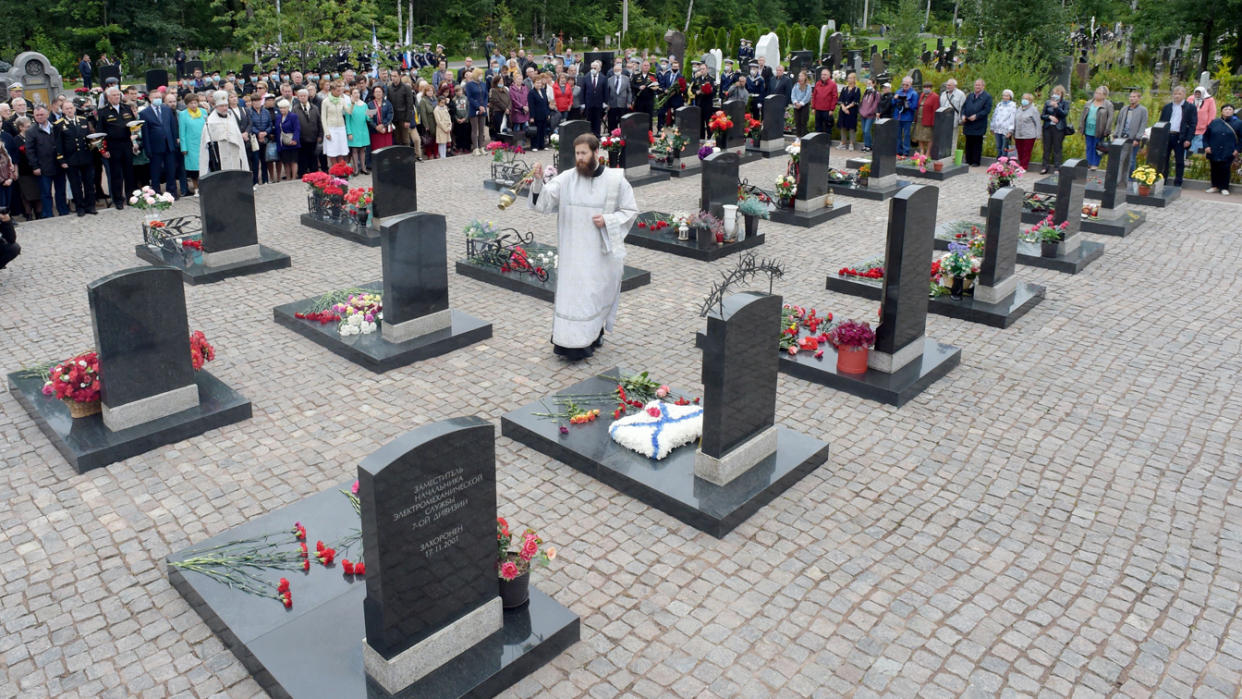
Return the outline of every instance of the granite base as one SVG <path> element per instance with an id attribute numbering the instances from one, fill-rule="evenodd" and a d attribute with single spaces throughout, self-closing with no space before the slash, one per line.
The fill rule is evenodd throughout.
<path id="1" fill-rule="evenodd" d="M 1140 211 L 1128 210 L 1116 219 L 1108 220 L 1093 218 L 1086 218 L 1081 221 L 1080 229 L 1084 232 L 1123 237 L 1128 235 L 1145 222 L 1146 214 Z"/>
<path id="2" fill-rule="evenodd" d="M 73 420 L 64 401 L 42 394 L 43 378 L 16 372 L 8 375 L 9 389 L 54 446 L 78 473 L 82 473 L 196 436 L 211 430 L 248 419 L 253 415 L 250 401 L 204 370 L 194 374 L 199 396 L 198 406 L 171 415 L 115 432 L 104 426 L 101 413 Z"/>
<path id="3" fill-rule="evenodd" d="M 638 176 L 626 177 L 632 188 L 635 188 L 652 183 L 668 181 L 671 175 L 666 171 L 658 170 L 653 167 L 645 174 Z"/>
<path id="4" fill-rule="evenodd" d="M 608 435 L 609 419 L 601 419 L 591 423 L 571 426 L 567 435 L 560 435 L 558 421 L 535 416 L 536 412 L 548 412 L 549 408 L 542 400 L 504 414 L 501 421 L 503 435 L 570 466 L 713 537 L 721 538 L 795 483 L 827 461 L 829 453 L 828 444 L 785 428 L 777 426 L 777 451 L 725 486 L 718 486 L 696 477 L 694 471 L 696 443 L 678 447 L 663 460 L 655 461 L 617 444 Z M 565 389 L 558 394 L 609 393 L 617 384 L 604 376 L 618 376 L 624 370 L 614 368 Z"/>
<path id="5" fill-rule="evenodd" d="M 547 281 L 540 281 L 535 275 L 526 273 L 501 272 L 494 266 L 478 264 L 467 260 L 457 260 L 456 265 L 456 272 L 461 275 L 534 297 L 538 299 L 550 302 L 554 301 L 557 279 L 555 270 L 550 270 Z M 651 272 L 626 265 L 623 269 L 621 292 L 629 291 L 651 283 Z"/>
<path id="6" fill-rule="evenodd" d="M 780 145 L 770 148 L 752 146 L 748 145 L 746 149 L 747 154 L 753 154 L 765 159 L 779 157 L 785 155 L 785 145 L 783 140 Z"/>
<path id="7" fill-rule="evenodd" d="M 310 572 L 269 571 L 273 590 L 281 575 L 291 580 L 295 604 L 287 611 L 277 601 L 240 592 L 197 573 L 168 566 L 169 581 L 270 695 L 278 697 L 438 697 L 493 696 L 538 669 L 579 640 L 581 625 L 577 616 L 532 585 L 529 604 L 503 613 L 504 628 L 393 696 L 366 677 L 363 659 L 365 581 L 360 577 L 342 575 L 339 566 L 325 569 L 315 563 Z M 361 524 L 349 501 L 340 491 L 347 491 L 352 480 L 252 520 L 188 549 L 169 555 L 168 562 L 184 559 L 202 548 L 274 532 L 288 531 L 294 521 L 304 522 L 317 540 L 338 541 L 356 532 Z M 360 549 L 337 553 L 341 557 L 354 557 Z"/>
<path id="8" fill-rule="evenodd" d="M 639 222 L 649 223 L 658 216 L 665 216 L 660 212 L 645 212 L 638 216 L 624 242 L 628 244 L 691 258 L 702 261 L 713 261 L 725 256 L 761 245 L 765 240 L 762 232 L 734 243 L 719 244 L 711 243 L 701 248 L 697 239 L 679 240 L 675 229 L 671 227 L 658 231 L 638 227 Z"/>
<path id="9" fill-rule="evenodd" d="M 1104 194 L 1104 171 L 1091 171 L 1086 178 L 1084 199 L 1100 199 Z M 1046 194 L 1058 194 L 1059 175 L 1054 173 L 1036 181 L 1032 186 L 1035 192 Z"/>
<path id="10" fill-rule="evenodd" d="M 1141 195 L 1136 192 L 1127 193 L 1126 202 L 1130 204 L 1163 208 L 1168 206 L 1174 201 L 1180 198 L 1181 188 L 1176 186 L 1165 184 L 1160 193 L 1153 193 L 1145 196 Z"/>
<path id="11" fill-rule="evenodd" d="M 894 185 L 884 188 L 861 187 L 850 185 L 834 183 L 830 181 L 828 185 L 835 195 L 866 199 L 877 201 L 884 201 L 894 196 L 903 188 L 912 184 L 906 180 L 898 180 Z"/>
<path id="12" fill-rule="evenodd" d="M 1017 245 L 1018 249 L 1017 263 L 1076 275 L 1101 256 L 1105 249 L 1105 244 L 1082 240 L 1078 248 L 1066 254 L 1053 258 L 1042 257 L 1040 244 L 1019 240 Z M 947 250 L 950 240 L 938 237 L 933 240 L 936 250 Z M 943 226 L 938 226 L 936 230 L 941 231 Z"/>
<path id="13" fill-rule="evenodd" d="M 368 228 L 360 229 L 355 226 L 348 226 L 322 220 L 305 213 L 299 217 L 302 225 L 370 247 L 378 247 L 381 243 L 380 233 L 378 229 Z"/>
<path id="14" fill-rule="evenodd" d="M 259 273 L 292 266 L 290 256 L 260 244 L 260 257 L 255 259 L 218 266 L 207 266 L 197 261 L 186 266 L 184 257 L 162 249 L 156 249 L 144 244 L 135 245 L 135 253 L 139 258 L 156 265 L 165 265 L 174 267 L 181 270 L 184 282 L 193 285 L 217 282 L 227 278 Z"/>
<path id="15" fill-rule="evenodd" d="M 851 204 L 834 203 L 833 207 L 824 207 L 811 211 L 798 211 L 792 208 L 782 208 L 770 212 L 770 218 L 772 222 L 809 228 L 824 222 L 847 214 L 851 212 Z"/>
<path id="16" fill-rule="evenodd" d="M 946 164 L 941 171 L 937 172 L 929 162 L 925 172 L 921 172 L 919 168 L 909 165 L 903 164 L 903 161 L 898 161 L 895 168 L 896 173 L 903 177 L 914 177 L 941 181 L 961 175 L 969 174 L 969 165 L 960 165 Z M 871 158 L 853 157 L 845 161 L 845 168 L 856 170 L 864 164 L 871 164 Z"/>
<path id="17" fill-rule="evenodd" d="M 320 297 L 312 297 L 273 308 L 274 318 L 277 323 L 289 328 L 346 359 L 377 373 L 381 373 L 425 359 L 441 355 L 492 337 L 492 325 L 461 311 L 451 310 L 451 324 L 448 328 L 400 343 L 393 343 L 384 339 L 380 331 L 368 334 L 342 337 L 338 332 L 336 323 L 322 323 L 295 318 L 295 313 L 305 311 Z M 373 282 L 358 287 L 382 292 L 382 282 Z"/>
<path id="18" fill-rule="evenodd" d="M 1046 298 L 1044 286 L 1019 281 L 1014 291 L 996 303 L 986 303 L 966 294 L 958 300 L 948 296 L 929 298 L 928 311 L 935 314 L 999 328 L 1007 328 Z M 827 278 L 827 289 L 872 300 L 880 300 L 882 293 L 882 281 L 850 276 L 834 275 Z"/>
<path id="19" fill-rule="evenodd" d="M 672 177 L 682 177 L 700 174 L 702 167 L 700 161 L 695 154 L 689 158 L 677 159 L 673 164 L 669 164 L 653 160 L 651 163 L 651 168 L 665 173 Z"/>

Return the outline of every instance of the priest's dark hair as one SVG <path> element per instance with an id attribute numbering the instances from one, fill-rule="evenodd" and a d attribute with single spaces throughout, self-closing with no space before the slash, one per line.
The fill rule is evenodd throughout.
<path id="1" fill-rule="evenodd" d="M 583 133 L 575 138 L 573 144 L 575 148 L 579 145 L 587 145 L 592 152 L 597 152 L 599 148 L 600 144 L 599 138 L 591 133 Z"/>

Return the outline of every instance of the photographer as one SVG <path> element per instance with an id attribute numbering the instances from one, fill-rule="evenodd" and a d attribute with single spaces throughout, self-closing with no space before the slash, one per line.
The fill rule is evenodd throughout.
<path id="1" fill-rule="evenodd" d="M 894 98 L 894 110 L 899 122 L 898 155 L 908 156 L 911 151 L 911 132 L 919 101 L 919 93 L 912 88 L 912 79 L 908 76 L 902 79 L 902 86 Z"/>

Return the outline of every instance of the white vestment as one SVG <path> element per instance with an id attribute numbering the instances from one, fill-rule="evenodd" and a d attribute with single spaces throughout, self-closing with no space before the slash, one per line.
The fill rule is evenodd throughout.
<path id="1" fill-rule="evenodd" d="M 248 145 L 241 133 L 236 120 L 230 112 L 223 115 L 212 109 L 205 122 L 200 142 L 200 156 L 199 161 L 202 174 L 206 175 L 209 168 L 209 142 L 215 142 L 218 148 L 222 170 L 249 170 L 247 150 Z"/>
<path id="2" fill-rule="evenodd" d="M 624 239 L 638 214 L 633 189 L 619 168 L 604 168 L 596 177 L 582 177 L 574 168 L 564 171 L 532 193 L 528 206 L 543 213 L 559 212 L 557 244 L 559 260 L 554 308 L 553 343 L 563 348 L 582 348 L 590 346 L 598 337 L 602 329 L 612 331 L 616 319 L 625 257 Z M 596 214 L 603 214 L 606 227 L 597 229 L 592 220 Z"/>

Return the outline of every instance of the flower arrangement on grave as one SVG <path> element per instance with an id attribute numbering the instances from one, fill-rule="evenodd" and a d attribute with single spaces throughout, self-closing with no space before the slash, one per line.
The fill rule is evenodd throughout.
<path id="1" fill-rule="evenodd" d="M 554 148 L 558 147 L 560 142 L 560 138 L 559 133 L 555 132 L 548 136 L 548 144 Z"/>
<path id="2" fill-rule="evenodd" d="M 289 542 L 290 532 L 271 533 L 194 551 L 186 558 L 168 563 L 179 570 L 196 572 L 236 590 L 260 597 L 276 599 L 287 609 L 292 608 L 293 600 L 290 581 L 282 576 L 273 587 L 271 580 L 262 575 L 262 571 L 309 571 L 309 556 L 304 538 L 306 530 L 298 523 L 293 530 L 293 540 Z"/>
<path id="3" fill-rule="evenodd" d="M 757 143 L 761 135 L 763 125 L 762 121 L 756 119 L 748 113 L 745 114 L 746 123 L 745 136 Z"/>
<path id="4" fill-rule="evenodd" d="M 1098 218 L 1100 208 L 1100 204 L 1096 203 L 1097 204 L 1084 204 L 1082 208 L 1082 216 L 1086 218 Z"/>
<path id="5" fill-rule="evenodd" d="M 494 162 L 501 162 L 505 157 L 505 153 L 511 153 L 515 155 L 524 153 L 522 148 L 515 144 L 509 144 L 502 141 L 491 141 L 483 149 L 492 155 Z"/>
<path id="6" fill-rule="evenodd" d="M 985 170 L 989 176 L 988 187 L 989 195 L 1003 187 L 1013 186 L 1017 178 L 1024 174 L 1025 170 L 1021 167 L 1016 158 L 1001 156 Z"/>
<path id="7" fill-rule="evenodd" d="M 1139 186 L 1139 194 L 1143 196 L 1150 194 L 1151 187 L 1163 177 L 1159 174 L 1153 166 L 1145 164 L 1136 168 L 1131 174 L 1131 179 L 1135 180 Z"/>
<path id="8" fill-rule="evenodd" d="M 871 173 L 871 165 L 868 163 L 862 165 L 858 168 L 857 175 L 859 182 L 865 185 L 866 180 L 868 179 Z"/>
<path id="9" fill-rule="evenodd" d="M 1050 213 L 1054 211 L 1056 200 L 1056 195 L 1041 194 L 1033 192 L 1024 195 L 1023 202 L 1023 210 L 1039 213 Z"/>
<path id="10" fill-rule="evenodd" d="M 790 156 L 790 160 L 795 164 L 799 162 L 800 156 L 801 143 L 800 139 L 795 139 L 792 143 L 785 148 L 786 153 Z"/>
<path id="11" fill-rule="evenodd" d="M 533 529 L 527 528 L 520 537 L 517 550 L 509 550 L 517 538 L 512 534 L 506 519 L 497 516 L 497 533 L 498 551 L 496 567 L 503 608 L 515 608 L 525 603 L 529 597 L 529 573 L 533 565 L 547 567 L 556 558 L 557 552 L 554 547 L 544 547 L 544 542 Z"/>
<path id="12" fill-rule="evenodd" d="M 488 240 L 496 238 L 498 234 L 498 229 L 494 223 L 490 221 L 485 222 L 475 219 L 465 226 L 464 233 L 468 239 L 483 240 Z"/>
<path id="13" fill-rule="evenodd" d="M 625 144 L 625 139 L 621 137 L 620 128 L 613 130 L 611 133 L 603 137 L 600 142 L 600 146 L 611 155 L 618 155 L 623 151 Z"/>
<path id="14" fill-rule="evenodd" d="M 838 271 L 838 275 L 843 276 L 851 276 L 868 279 L 884 279 L 884 261 L 880 258 L 874 258 L 863 263 L 855 267 L 843 267 Z"/>
<path id="15" fill-rule="evenodd" d="M 777 197 L 783 204 L 788 205 L 794 198 L 796 194 L 797 184 L 796 180 L 792 175 L 786 174 L 776 178 L 775 183 L 775 190 Z"/>
<path id="16" fill-rule="evenodd" d="M 697 154 L 699 159 L 703 160 L 713 154 L 721 151 L 720 147 L 710 144 L 703 144 L 700 148 Z"/>
<path id="17" fill-rule="evenodd" d="M 761 196 L 754 194 L 750 194 L 739 200 L 738 207 L 738 212 L 743 215 L 749 217 L 755 217 L 763 219 L 769 219 L 770 215 L 767 203 L 762 200 Z"/>
<path id="18" fill-rule="evenodd" d="M 785 304 L 782 309 L 779 349 L 794 357 L 799 351 L 813 352 L 816 359 L 823 359 L 823 350 L 819 347 L 828 341 L 827 333 L 821 331 L 821 325 L 831 325 L 834 316 L 831 312 L 824 316 L 818 316 L 816 310 L 795 305 Z"/>
<path id="19" fill-rule="evenodd" d="M 710 134 L 717 137 L 725 133 L 734 126 L 732 119 L 722 111 L 717 110 L 710 119 L 708 123 L 708 129 Z"/>
<path id="20" fill-rule="evenodd" d="M 334 164 L 329 168 L 328 173 L 330 176 L 338 178 L 347 178 L 354 174 L 354 170 L 351 166 L 344 162 L 339 162 Z"/>
<path id="21" fill-rule="evenodd" d="M 714 241 L 719 244 L 723 244 L 724 240 L 724 225 L 722 221 L 709 212 L 704 211 L 700 211 L 688 217 L 687 225 L 692 228 L 699 228 L 704 233 L 711 236 Z"/>
<path id="22" fill-rule="evenodd" d="M 638 220 L 636 224 L 637 228 L 649 230 L 653 232 L 657 232 L 674 226 L 673 218 L 667 218 L 656 215 L 649 220 Z"/>
<path id="23" fill-rule="evenodd" d="M 666 400 L 677 406 L 698 405 L 701 398 L 692 398 L 672 392 L 668 386 L 650 377 L 646 370 L 636 374 L 604 377 L 616 383 L 616 388 L 607 393 L 589 394 L 562 394 L 549 399 L 556 409 L 532 414 L 536 416 L 555 420 L 562 423 L 558 431 L 563 435 L 568 434 L 570 425 L 586 425 L 596 422 L 601 413 L 601 407 L 613 406 L 612 415 L 614 421 L 624 416 L 632 409 L 644 410 L 651 401 Z"/>
<path id="24" fill-rule="evenodd" d="M 190 334 L 191 363 L 194 371 L 200 371 L 206 363 L 214 360 L 215 356 L 215 352 L 214 348 L 207 340 L 204 333 L 199 329 Z"/>
<path id="25" fill-rule="evenodd" d="M 186 249 L 190 249 L 199 251 L 203 251 L 203 245 L 201 239 L 193 239 L 187 238 L 180 241 L 181 246 Z"/>
<path id="26" fill-rule="evenodd" d="M 948 245 L 949 251 L 939 259 L 933 262 L 930 271 L 935 280 L 931 283 L 938 288 L 931 289 L 931 295 L 936 296 L 943 294 L 942 288 L 948 288 L 953 298 L 959 298 L 973 283 L 979 272 L 981 260 L 971 255 L 969 244 L 951 241 Z"/>
<path id="27" fill-rule="evenodd" d="M 907 158 L 919 169 L 920 173 L 926 173 L 926 164 L 929 159 L 927 155 L 916 152 Z"/>
<path id="28" fill-rule="evenodd" d="M 360 225 L 367 226 L 370 222 L 374 196 L 372 187 L 358 187 L 349 189 L 344 196 L 344 200 L 349 206 L 349 215 L 357 220 Z"/>
<path id="29" fill-rule="evenodd" d="M 308 212 L 324 220 L 328 220 L 337 217 L 343 207 L 345 191 L 349 188 L 346 180 L 328 173 L 321 172 L 307 173 L 302 178 L 303 183 L 308 184 Z M 345 170 L 337 169 L 338 173 Z"/>
<path id="30" fill-rule="evenodd" d="M 145 213 L 148 219 L 148 225 L 155 222 L 156 213 L 169 209 L 175 200 L 171 192 L 159 193 L 149 186 L 145 186 L 133 191 L 129 199 L 129 204 Z"/>
<path id="31" fill-rule="evenodd" d="M 860 323 L 850 319 L 836 325 L 827 335 L 827 340 L 837 351 L 837 370 L 841 373 L 857 374 L 866 372 L 869 349 L 874 346 L 876 336 L 869 323 L 865 322 Z"/>
<path id="32" fill-rule="evenodd" d="M 1021 238 L 1025 241 L 1042 243 L 1047 242 L 1056 244 L 1064 239 L 1065 233 L 1068 229 L 1068 221 L 1064 222 L 1058 226 L 1054 222 L 1053 216 L 1049 215 L 1023 232 Z"/>
<path id="33" fill-rule="evenodd" d="M 675 159 L 680 157 L 686 145 L 686 139 L 682 137 L 677 127 L 663 129 L 659 138 L 654 140 L 651 149 L 651 156 L 658 160 L 663 159 L 670 163 Z"/>
<path id="34" fill-rule="evenodd" d="M 295 318 L 315 322 L 320 324 L 339 323 L 338 332 L 341 336 L 360 334 L 368 334 L 376 330 L 378 321 L 382 319 L 382 296 L 373 290 L 355 287 L 330 292 L 316 299 L 308 309 L 294 314 Z M 346 329 L 346 318 L 353 316 L 359 316 L 356 320 L 349 321 L 351 328 Z"/>

